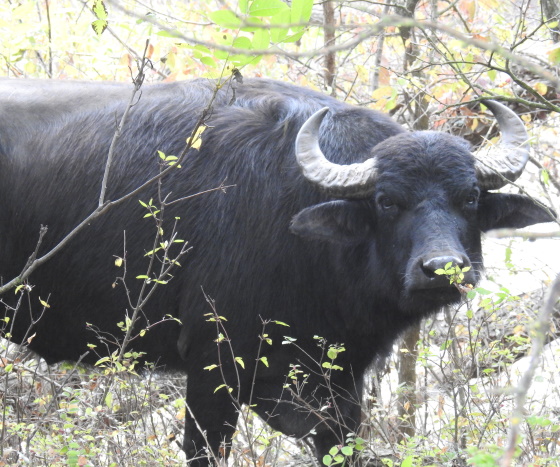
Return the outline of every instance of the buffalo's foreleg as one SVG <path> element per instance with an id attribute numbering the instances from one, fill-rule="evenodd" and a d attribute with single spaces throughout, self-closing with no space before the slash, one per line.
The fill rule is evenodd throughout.
<path id="1" fill-rule="evenodd" d="M 342 447 L 346 444 L 350 434 L 357 434 L 361 421 L 361 405 L 355 402 L 361 400 L 361 384 L 357 384 L 358 395 L 351 399 L 345 398 L 338 398 L 336 402 L 336 409 L 329 410 L 330 418 L 324 425 L 319 425 L 316 433 L 313 437 L 317 458 L 322 466 L 324 456 L 329 453 L 330 449 L 334 446 Z M 353 457 L 349 465 L 360 465 Z"/>
<path id="2" fill-rule="evenodd" d="M 185 436 L 183 444 L 183 448 L 189 461 L 189 465 L 195 467 L 203 467 L 215 465 L 215 459 L 227 458 L 231 449 L 231 443 L 238 417 L 238 407 L 226 389 L 223 388 L 216 393 L 212 392 L 217 385 L 210 388 L 204 384 L 188 384 L 195 381 L 196 376 L 190 372 L 188 380 L 186 401 L 188 406 L 185 427 Z"/>

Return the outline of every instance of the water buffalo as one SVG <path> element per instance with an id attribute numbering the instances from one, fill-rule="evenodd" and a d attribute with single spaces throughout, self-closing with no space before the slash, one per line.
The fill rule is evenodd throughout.
<path id="1" fill-rule="evenodd" d="M 450 263 L 465 269 L 465 282 L 475 285 L 482 271 L 481 232 L 498 227 L 520 227 L 551 220 L 551 213 L 525 196 L 492 192 L 519 176 L 528 159 L 527 135 L 520 119 L 500 103 L 487 102 L 502 131 L 502 144 L 477 161 L 464 140 L 439 132 L 408 132 L 382 113 L 346 104 L 309 89 L 267 79 L 247 79 L 234 90 L 226 83 L 214 97 L 200 149 L 191 149 L 182 164 L 163 179 L 86 226 L 57 254 L 30 275 L 31 298 L 13 307 L 13 293 L 4 296 L 11 340 L 27 344 L 48 362 L 82 359 L 90 364 L 116 350 L 124 332 L 117 324 L 131 311 L 144 280 L 156 236 L 152 217 L 144 218 L 150 198 L 157 206 L 158 192 L 167 199 L 160 242 L 174 230 L 193 247 L 142 309 L 134 330 L 150 329 L 133 340 L 130 347 L 161 368 L 184 371 L 188 376 L 187 403 L 195 418 L 187 417 L 184 448 L 192 465 L 209 465 L 211 456 L 227 456 L 241 402 L 248 405 L 274 428 L 292 436 L 313 438 L 319 458 L 359 425 L 363 374 L 375 359 L 386 354 L 399 334 L 428 315 L 462 298 L 458 288 L 434 271 Z M 17 276 L 36 247 L 41 224 L 49 227 L 39 247 L 38 256 L 50 249 L 96 207 L 106 158 L 116 127 L 131 95 L 130 84 L 49 81 L 1 80 L 0 91 L 0 273 L 4 282 Z M 144 86 L 116 145 L 114 161 L 108 183 L 108 200 L 117 199 L 159 172 L 158 151 L 176 156 L 214 93 L 215 82 L 202 80 Z M 225 180 L 236 187 L 172 203 L 189 195 L 219 186 Z M 114 278 L 123 274 L 115 265 L 115 256 L 126 259 L 126 287 Z M 167 314 L 181 321 L 162 320 Z M 45 311 L 38 298 L 50 305 Z"/>

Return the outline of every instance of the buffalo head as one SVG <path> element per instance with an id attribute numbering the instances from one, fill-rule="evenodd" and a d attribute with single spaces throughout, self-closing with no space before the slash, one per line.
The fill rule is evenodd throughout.
<path id="1" fill-rule="evenodd" d="M 373 147 L 370 159 L 349 165 L 340 165 L 328 161 L 320 148 L 319 130 L 329 108 L 323 108 L 312 115 L 300 129 L 296 142 L 296 156 L 302 172 L 307 180 L 338 200 L 331 201 L 310 207 L 299 213 L 292 222 L 292 231 L 305 237 L 349 244 L 367 243 L 371 249 L 372 270 L 376 271 L 377 291 L 380 284 L 399 293 L 399 309 L 410 312 L 426 312 L 460 299 L 460 293 L 449 278 L 438 273 L 449 264 L 463 272 L 465 284 L 476 284 L 482 268 L 480 233 L 497 227 L 519 227 L 552 220 L 551 213 L 524 196 L 488 192 L 519 178 L 529 158 L 528 135 L 521 120 L 505 106 L 493 101 L 485 101 L 498 121 L 503 136 L 500 144 L 475 156 L 463 139 L 432 131 L 397 134 Z"/>

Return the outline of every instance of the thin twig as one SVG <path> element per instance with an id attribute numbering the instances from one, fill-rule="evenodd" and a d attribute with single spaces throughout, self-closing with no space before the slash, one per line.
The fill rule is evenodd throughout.
<path id="1" fill-rule="evenodd" d="M 514 459 L 520 433 L 521 424 L 524 418 L 524 405 L 537 368 L 540 362 L 550 324 L 550 320 L 555 306 L 560 297 L 560 273 L 555 279 L 547 291 L 536 321 L 534 325 L 534 335 L 532 341 L 532 346 L 529 358 L 529 364 L 526 370 L 521 377 L 516 388 L 514 389 L 515 399 L 515 405 L 510 420 L 510 429 L 508 435 L 508 441 L 504 454 L 500 460 L 500 467 L 510 467 Z"/>
<path id="2" fill-rule="evenodd" d="M 111 4 L 129 16 L 148 22 L 184 41 L 191 44 L 202 45 L 214 50 L 219 50 L 233 54 L 241 53 L 252 56 L 263 55 L 279 55 L 291 58 L 304 57 L 312 57 L 354 48 L 367 39 L 378 35 L 382 31 L 391 27 L 429 29 L 443 32 L 456 39 L 480 49 L 499 54 L 503 57 L 548 80 L 554 86 L 560 90 L 560 79 L 547 69 L 520 55 L 514 53 L 496 42 L 473 38 L 459 32 L 453 27 L 435 21 L 417 20 L 398 15 L 386 15 L 376 23 L 364 29 L 364 24 L 346 25 L 347 28 L 355 27 L 359 31 L 351 39 L 339 44 L 303 51 L 285 51 L 276 45 L 267 49 L 247 50 L 189 37 L 159 22 L 152 15 L 143 15 L 127 9 L 115 1 L 111 1 Z M 247 21 L 243 21 L 240 27 L 250 27 L 266 29 L 273 27 L 280 27 L 284 25 L 268 26 Z M 309 26 L 306 22 L 303 26 Z"/>
<path id="3" fill-rule="evenodd" d="M 127 105 L 113 136 L 107 157 L 104 174 L 101 185 L 101 190 L 98 205 L 99 208 L 105 203 L 105 199 L 108 180 L 114 156 L 116 145 L 120 137 L 130 111 L 134 105 L 136 95 L 140 90 L 143 84 L 145 76 L 144 70 L 148 62 L 146 55 L 149 45 L 149 40 L 146 40 L 146 44 L 136 77 L 133 80 L 134 87 Z"/>
<path id="4" fill-rule="evenodd" d="M 522 238 L 528 240 L 540 239 L 555 238 L 560 238 L 560 231 L 546 232 L 527 232 L 519 230 L 512 228 L 505 228 L 492 230 L 486 233 L 486 237 L 491 238 L 504 238 L 515 237 Z"/>

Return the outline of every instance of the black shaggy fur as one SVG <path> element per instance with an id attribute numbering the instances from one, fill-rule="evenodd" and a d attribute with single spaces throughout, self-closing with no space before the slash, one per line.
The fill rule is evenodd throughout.
<path id="1" fill-rule="evenodd" d="M 443 305 L 460 300 L 458 291 L 425 270 L 426 259 L 453 256 L 473 266 L 466 279 L 476 283 L 482 268 L 480 233 L 493 227 L 520 226 L 551 220 L 546 212 L 521 196 L 479 192 L 472 157 L 464 140 L 437 132 L 408 133 L 386 116 L 366 109 L 350 106 L 310 90 L 271 80 L 246 79 L 233 94 L 227 86 L 218 93 L 200 151 L 191 150 L 180 168 L 164 180 L 162 192 L 173 200 L 218 186 L 224 181 L 235 186 L 226 193 L 214 192 L 169 206 L 165 214 L 167 230 L 177 216 L 179 235 L 193 247 L 170 283 L 160 288 L 144 309 L 140 328 L 169 314 L 182 320 L 157 325 L 132 345 L 161 367 L 186 371 L 188 378 L 187 401 L 216 454 L 222 440 L 229 444 L 238 413 L 226 390 L 213 391 L 224 382 L 220 372 L 202 369 L 221 360 L 226 383 L 274 428 L 293 436 L 313 436 L 320 457 L 359 425 L 362 376 L 375 359 L 386 354 L 397 335 Z M 113 132 L 130 96 L 130 86 L 116 84 L 1 80 L 0 85 L 0 273 L 4 282 L 18 275 L 36 244 L 40 225 L 50 227 L 40 251 L 46 252 L 96 207 L 105 160 Z M 49 361 L 76 360 L 88 351 L 87 343 L 97 343 L 100 355 L 115 349 L 100 342 L 87 324 L 110 335 L 123 336 L 117 325 L 129 308 L 122 286 L 111 287 L 118 273 L 113 257 L 126 255 L 130 288 L 134 297 L 141 282 L 132 278 L 144 273 L 155 232 L 136 196 L 88 226 L 60 253 L 32 275 L 33 296 L 49 299 L 51 307 L 39 321 L 30 325 L 40 308 L 38 301 L 29 309 L 22 307 L 15 318 L 11 339 L 20 343 L 25 335 L 36 334 L 29 347 Z M 190 82 L 145 86 L 119 141 L 109 184 L 109 200 L 123 195 L 157 173 L 157 150 L 178 156 L 198 116 L 212 95 L 214 83 L 204 79 Z M 331 109 L 321 127 L 321 147 L 331 161 L 346 164 L 377 156 L 380 175 L 375 195 L 363 200 L 332 200 L 302 177 L 293 154 L 296 133 L 307 118 L 324 105 Z M 335 361 L 343 370 L 333 372 L 327 383 L 317 362 L 326 359 L 313 335 L 321 336 L 329 344 L 344 344 L 346 349 Z M 190 458 L 202 455 L 205 441 L 190 418 L 186 424 L 185 450 Z M 216 345 L 216 325 L 206 320 L 211 309 L 204 294 L 213 299 L 218 313 L 227 318 L 228 344 Z M 298 394 L 295 384 L 285 388 L 287 372 L 296 363 L 309 378 Z M 271 323 L 265 327 L 273 343 L 258 352 L 263 321 L 284 321 L 290 328 Z M 243 358 L 246 368 L 239 368 L 239 388 L 229 345 L 234 355 Z M 145 201 L 156 197 L 154 185 L 138 196 Z M 283 335 L 298 339 L 295 345 L 282 345 Z M 269 366 L 260 363 L 254 372 L 256 358 L 267 356 Z M 100 356 L 90 351 L 85 361 L 94 363 Z M 330 405 L 319 416 L 310 412 Z M 208 465 L 203 457 L 191 465 Z M 123 231 L 126 235 L 126 250 L 123 254 Z"/>

